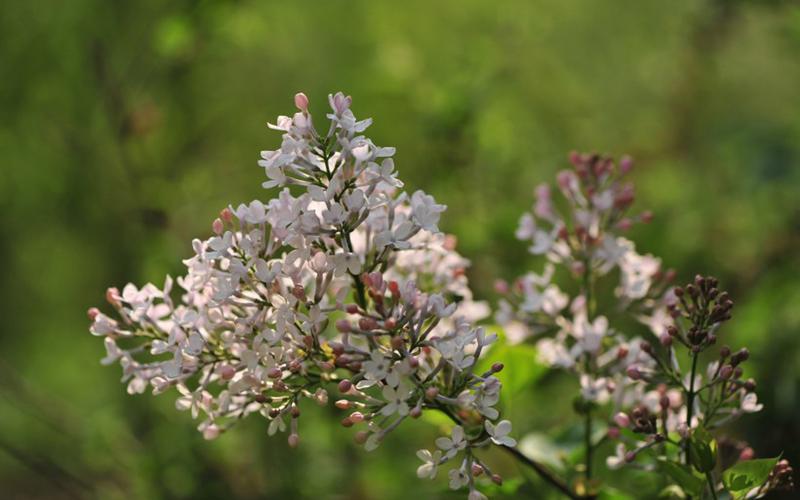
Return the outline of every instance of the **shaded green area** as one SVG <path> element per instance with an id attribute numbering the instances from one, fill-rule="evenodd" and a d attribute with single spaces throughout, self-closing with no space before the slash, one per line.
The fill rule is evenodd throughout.
<path id="1" fill-rule="evenodd" d="M 515 276 L 537 263 L 512 236 L 518 216 L 532 201 L 532 187 L 553 177 L 572 148 L 636 156 L 640 207 L 656 212 L 654 223 L 633 231 L 641 250 L 658 254 L 686 280 L 698 271 L 717 275 L 737 302 L 733 320 L 720 341 L 750 347 L 749 374 L 757 378 L 765 412 L 745 419 L 734 431 L 763 454 L 800 460 L 800 337 L 800 9 L 793 1 L 477 1 L 155 2 L 71 1 L 6 2 L 0 8 L 0 171 L 1 257 L 5 265 L 0 282 L 0 490 L 4 498 L 448 498 L 445 480 L 417 481 L 415 449 L 431 444 L 438 423 L 418 422 L 405 426 L 370 455 L 350 444 L 351 433 L 335 426 L 333 410 L 307 409 L 300 450 L 289 452 L 282 438 L 267 439 L 265 421 L 254 418 L 214 443 L 203 442 L 188 414 L 175 412 L 172 396 L 128 396 L 118 382 L 119 368 L 99 366 L 103 345 L 87 333 L 86 308 L 102 303 L 106 286 L 162 281 L 164 273 L 178 274 L 193 237 L 209 234 L 212 217 L 225 205 L 273 195 L 260 188 L 264 173 L 255 165 L 259 150 L 276 147 L 280 136 L 266 130 L 265 122 L 292 110 L 292 93 L 304 89 L 319 114 L 328 92 L 341 89 L 353 95 L 356 116 L 376 119 L 371 133 L 377 144 L 398 146 L 397 166 L 410 189 L 423 188 L 449 207 L 441 226 L 459 237 L 461 252 L 472 259 L 471 280 L 478 296 L 492 301 L 493 278 Z M 518 433 L 554 429 L 569 435 L 571 382 L 549 375 L 517 393 L 507 406 Z M 549 491 L 534 478 L 517 495 L 544 499 Z M 507 457 L 497 456 L 498 471 L 510 477 L 519 474 Z M 633 477 L 626 486 L 645 486 L 649 479 Z"/>

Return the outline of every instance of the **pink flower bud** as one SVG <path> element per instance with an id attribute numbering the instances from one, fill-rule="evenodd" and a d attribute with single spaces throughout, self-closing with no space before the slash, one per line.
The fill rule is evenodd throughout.
<path id="1" fill-rule="evenodd" d="M 220 211 L 220 217 L 224 222 L 229 223 L 233 220 L 233 212 L 227 207 Z"/>
<path id="2" fill-rule="evenodd" d="M 338 331 L 342 333 L 346 333 L 351 331 L 351 324 L 346 320 L 340 320 L 336 321 L 335 326 Z"/>
<path id="3" fill-rule="evenodd" d="M 359 309 L 358 305 L 354 304 L 348 304 L 345 309 L 347 313 L 352 314 L 357 314 L 359 310 Z"/>
<path id="4" fill-rule="evenodd" d="M 116 287 L 109 287 L 106 292 L 106 300 L 111 304 L 116 306 L 119 305 L 120 296 L 119 291 Z"/>
<path id="5" fill-rule="evenodd" d="M 268 377 L 273 379 L 277 379 L 282 377 L 282 370 L 276 367 L 271 369 L 268 372 Z"/>
<path id="6" fill-rule="evenodd" d="M 349 417 L 354 423 L 360 423 L 364 421 L 364 415 L 360 412 L 357 411 L 352 413 Z"/>
<path id="7" fill-rule="evenodd" d="M 614 421 L 619 427 L 623 428 L 627 428 L 630 424 L 630 417 L 626 413 L 620 412 L 614 416 Z"/>
<path id="8" fill-rule="evenodd" d="M 626 173 L 630 171 L 633 167 L 633 161 L 632 157 L 626 155 L 621 158 L 619 165 L 621 173 Z"/>
<path id="9" fill-rule="evenodd" d="M 438 388 L 434 387 L 430 387 L 425 391 L 425 395 L 428 400 L 434 400 L 439 393 L 439 392 Z"/>
<path id="10" fill-rule="evenodd" d="M 620 427 L 610 426 L 607 430 L 607 436 L 611 439 L 618 439 L 621 434 Z"/>
<path id="11" fill-rule="evenodd" d="M 480 476 L 484 471 L 483 467 L 479 464 L 473 463 L 471 467 L 472 476 L 475 477 Z"/>
<path id="12" fill-rule="evenodd" d="M 220 373 L 221 377 L 225 380 L 230 380 L 235 376 L 236 372 L 235 368 L 233 366 L 229 365 L 225 364 L 227 365 L 223 365 L 220 369 Z"/>
<path id="13" fill-rule="evenodd" d="M 502 485 L 503 481 L 502 476 L 499 476 L 501 475 L 494 473 L 496 474 L 492 474 L 491 478 L 492 482 L 499 486 Z"/>
<path id="14" fill-rule="evenodd" d="M 94 321 L 95 319 L 100 313 L 99 309 L 95 307 L 93 307 L 88 309 L 87 314 L 88 317 L 90 321 Z"/>
<path id="15" fill-rule="evenodd" d="M 358 444 L 364 444 L 367 440 L 370 434 L 366 431 L 358 431 L 354 436 L 354 441 Z"/>
<path id="16" fill-rule="evenodd" d="M 220 235 L 221 235 L 224 229 L 224 225 L 223 221 L 219 218 L 217 218 L 213 221 L 212 225 L 212 229 L 215 234 Z"/>
<path id="17" fill-rule="evenodd" d="M 341 420 L 341 425 L 346 428 L 352 427 L 354 424 L 354 422 L 348 417 L 346 417 Z"/>
<path id="18" fill-rule="evenodd" d="M 338 387 L 339 391 L 343 393 L 346 393 L 350 391 L 352 387 L 352 384 L 350 380 L 344 379 L 339 382 Z"/>
<path id="19" fill-rule="evenodd" d="M 504 368 L 504 364 L 499 362 L 497 362 L 492 365 L 491 370 L 492 372 L 497 373 L 501 372 Z"/>
<path id="20" fill-rule="evenodd" d="M 334 403 L 336 408 L 341 410 L 345 410 L 349 409 L 350 405 L 350 401 L 349 400 L 341 399 L 342 400 L 338 400 Z"/>
<path id="21" fill-rule="evenodd" d="M 410 410 L 409 414 L 411 417 L 415 419 L 419 418 L 422 414 L 422 409 L 419 407 L 415 407 Z"/>
<path id="22" fill-rule="evenodd" d="M 634 461 L 636 457 L 636 452 L 634 451 L 627 451 L 624 458 L 627 463 L 630 463 Z"/>
<path id="23" fill-rule="evenodd" d="M 647 224 L 653 221 L 653 213 L 650 211 L 645 211 L 640 215 L 640 219 L 643 223 Z"/>
<path id="24" fill-rule="evenodd" d="M 288 444 L 291 448 L 296 448 L 299 444 L 300 439 L 298 434 L 294 433 L 290 434 L 287 440 Z"/>
<path id="25" fill-rule="evenodd" d="M 641 380 L 643 377 L 641 372 L 636 365 L 632 365 L 627 368 L 626 373 L 630 379 L 635 380 Z"/>
<path id="26" fill-rule="evenodd" d="M 500 279 L 499 279 L 494 282 L 494 288 L 497 293 L 505 295 L 509 292 L 509 285 L 507 281 Z"/>
<path id="27" fill-rule="evenodd" d="M 309 104 L 309 99 L 304 93 L 300 92 L 294 95 L 294 101 L 295 105 L 300 111 L 307 112 Z"/>
<path id="28" fill-rule="evenodd" d="M 752 460 L 754 458 L 755 454 L 754 449 L 748 446 L 741 451 L 739 456 L 739 460 L 742 461 Z"/>
<path id="29" fill-rule="evenodd" d="M 720 378 L 724 380 L 730 379 L 733 374 L 733 368 L 729 365 L 725 365 L 720 369 L 719 376 Z"/>
<path id="30" fill-rule="evenodd" d="M 659 338 L 660 343 L 665 347 L 669 347 L 672 345 L 673 341 L 672 337 L 667 333 L 663 333 Z"/>

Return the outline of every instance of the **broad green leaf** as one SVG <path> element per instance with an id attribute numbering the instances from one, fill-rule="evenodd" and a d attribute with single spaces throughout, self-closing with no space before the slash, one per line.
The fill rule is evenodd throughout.
<path id="1" fill-rule="evenodd" d="M 692 465 L 699 471 L 706 473 L 710 472 L 715 468 L 717 460 L 717 445 L 715 440 L 703 427 L 699 427 L 693 431 L 690 441 L 689 451 Z"/>
<path id="2" fill-rule="evenodd" d="M 723 472 L 723 484 L 730 492 L 734 500 L 743 498 L 751 490 L 760 486 L 767 480 L 770 473 L 777 463 L 780 457 L 773 458 L 756 459 L 739 462 L 730 468 Z"/>
<path id="3" fill-rule="evenodd" d="M 666 460 L 658 460 L 662 471 L 669 476 L 687 493 L 693 496 L 699 496 L 705 487 L 705 482 L 703 478 L 696 475 L 692 469 L 685 465 Z"/>

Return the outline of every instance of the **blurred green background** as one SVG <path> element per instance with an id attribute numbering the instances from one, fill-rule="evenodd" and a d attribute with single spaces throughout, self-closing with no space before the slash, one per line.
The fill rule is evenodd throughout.
<path id="1" fill-rule="evenodd" d="M 445 480 L 417 481 L 415 449 L 431 444 L 436 422 L 414 422 L 395 434 L 371 455 L 351 445 L 351 433 L 335 426 L 329 411 L 309 408 L 302 426 L 303 446 L 289 453 L 283 438 L 267 439 L 265 421 L 255 417 L 213 443 L 203 441 L 189 415 L 173 410 L 173 395 L 129 397 L 118 382 L 120 368 L 99 366 L 103 343 L 87 334 L 86 308 L 102 304 L 106 286 L 162 281 L 164 273 L 179 274 L 192 237 L 209 235 L 212 217 L 226 204 L 272 197 L 260 187 L 265 174 L 255 165 L 260 150 L 276 148 L 280 137 L 264 124 L 292 110 L 292 94 L 304 89 L 318 115 L 326 109 L 326 93 L 341 89 L 353 95 L 356 116 L 376 119 L 371 134 L 377 144 L 398 146 L 397 165 L 409 189 L 425 189 L 449 207 L 441 226 L 459 237 L 460 251 L 473 261 L 470 277 L 478 297 L 493 301 L 493 278 L 510 278 L 537 264 L 512 237 L 519 214 L 531 204 L 534 185 L 551 179 L 572 149 L 634 155 L 640 207 L 653 209 L 656 221 L 633 232 L 640 249 L 660 255 L 686 279 L 701 271 L 719 276 L 738 304 L 723 342 L 750 347 L 749 375 L 756 377 L 766 410 L 739 423 L 733 433 L 751 442 L 761 455 L 800 459 L 800 9 L 791 1 L 659 1 L 467 0 L 386 2 L 331 0 L 314 2 L 45 0 L 0 5 L 0 228 L 0 256 L 7 265 L 0 281 L 0 497 L 11 499 L 90 498 L 449 498 Z M 545 377 L 515 389 L 507 407 L 519 436 L 535 429 L 558 429 L 573 418 L 567 398 Z M 534 479 L 513 495 L 545 499 L 550 491 Z M 505 476 L 519 475 L 516 466 L 500 455 L 493 461 Z"/>

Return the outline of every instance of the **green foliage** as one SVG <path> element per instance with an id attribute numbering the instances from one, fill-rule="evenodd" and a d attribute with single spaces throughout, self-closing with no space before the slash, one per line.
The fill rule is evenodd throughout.
<path id="1" fill-rule="evenodd" d="M 715 469 L 717 461 L 717 444 L 715 439 L 702 427 L 698 427 L 691 434 L 689 448 L 689 455 L 694 468 L 703 473 L 709 473 Z"/>
<path id="2" fill-rule="evenodd" d="M 705 487 L 705 480 L 691 469 L 691 467 L 669 460 L 659 460 L 659 466 L 664 473 L 674 480 L 677 485 L 687 494 L 694 497 L 700 496 Z"/>
<path id="3" fill-rule="evenodd" d="M 780 457 L 748 460 L 739 462 L 730 468 L 723 472 L 723 483 L 731 494 L 734 500 L 738 500 L 744 498 L 747 493 L 753 489 L 759 487 L 765 483 L 770 473 L 777 463 Z"/>

